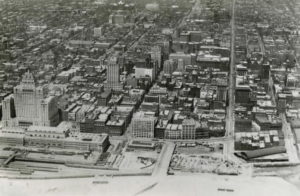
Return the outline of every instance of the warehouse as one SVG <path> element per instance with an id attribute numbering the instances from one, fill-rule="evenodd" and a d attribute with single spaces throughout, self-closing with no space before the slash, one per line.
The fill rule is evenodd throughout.
<path id="1" fill-rule="evenodd" d="M 245 152 L 235 153 L 235 155 L 242 158 L 246 160 L 248 160 L 260 157 L 271 155 L 283 153 L 286 153 L 286 150 L 284 146 L 276 146 L 276 147 L 261 149 L 250 151 Z"/>

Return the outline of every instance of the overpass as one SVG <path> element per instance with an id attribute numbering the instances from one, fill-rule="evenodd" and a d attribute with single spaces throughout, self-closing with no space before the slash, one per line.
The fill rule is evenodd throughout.
<path id="1" fill-rule="evenodd" d="M 14 160 L 16 157 L 18 153 L 19 152 L 15 152 L 13 153 L 4 161 L 2 165 L 3 167 L 7 167 L 10 162 L 14 161 Z"/>
<path id="2" fill-rule="evenodd" d="M 166 142 L 164 145 L 158 158 L 157 161 L 156 165 L 152 173 L 152 176 L 166 176 L 169 168 L 170 163 L 173 153 L 175 149 L 175 144 L 171 142 Z"/>

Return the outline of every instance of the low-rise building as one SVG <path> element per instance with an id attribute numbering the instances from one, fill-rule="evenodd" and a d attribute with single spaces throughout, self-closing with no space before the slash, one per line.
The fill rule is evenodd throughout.
<path id="1" fill-rule="evenodd" d="M 70 126 L 60 126 L 56 127 L 40 126 L 31 126 L 27 129 L 19 130 L 2 129 L 0 135 L 0 141 L 4 142 L 1 144 L 6 144 L 12 146 L 19 145 L 23 146 L 38 147 L 45 147 L 63 149 L 70 149 L 84 151 L 97 151 L 104 152 L 109 145 L 109 140 L 107 134 L 92 134 L 88 133 L 72 132 Z"/>

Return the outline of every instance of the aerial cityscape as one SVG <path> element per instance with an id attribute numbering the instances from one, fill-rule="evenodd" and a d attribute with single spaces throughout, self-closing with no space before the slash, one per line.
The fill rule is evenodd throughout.
<path id="1" fill-rule="evenodd" d="M 64 195 L 109 195 L 155 195 L 189 195 L 206 196 L 231 195 L 300 196 L 300 1 L 296 0 L 98 0 L 0 0 L 0 195 L 7 196 Z"/>

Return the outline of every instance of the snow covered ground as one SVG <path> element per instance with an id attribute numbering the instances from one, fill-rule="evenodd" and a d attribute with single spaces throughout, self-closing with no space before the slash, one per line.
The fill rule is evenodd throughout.
<path id="1" fill-rule="evenodd" d="M 280 178 L 272 177 L 255 177 L 255 178 L 235 176 L 220 176 L 208 174 L 202 174 L 200 175 L 174 176 L 156 177 L 151 176 L 139 177 L 102 177 L 94 178 L 72 179 L 31 180 L 6 179 L 4 178 L 0 179 L 0 195 L 11 196 L 41 196 L 39 195 L 48 196 L 56 195 L 61 196 L 69 196 L 67 195 L 78 196 L 80 195 L 89 196 L 99 195 L 104 196 L 116 196 L 120 195 L 125 196 L 129 195 L 156 196 L 162 195 L 167 196 L 171 195 L 174 196 L 190 195 L 213 196 L 225 195 L 238 196 L 251 196 L 255 195 L 264 196 L 293 196 L 300 195 L 300 190 L 293 185 Z M 92 181 L 106 181 L 109 183 L 103 184 L 96 184 Z"/>

